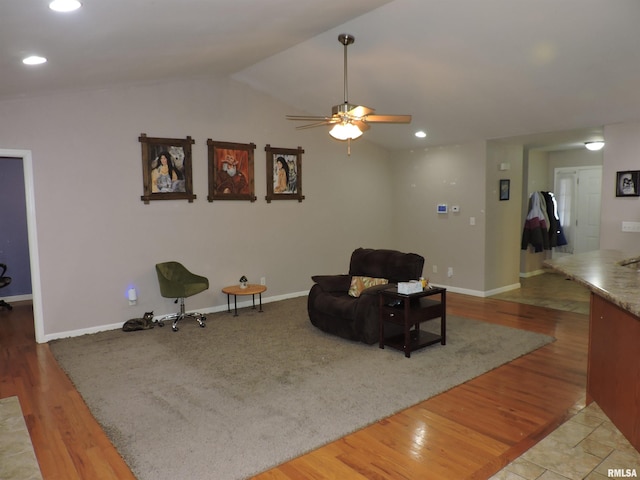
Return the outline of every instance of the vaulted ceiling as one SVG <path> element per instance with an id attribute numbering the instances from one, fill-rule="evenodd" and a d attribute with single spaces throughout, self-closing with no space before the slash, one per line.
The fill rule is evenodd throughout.
<path id="1" fill-rule="evenodd" d="M 582 141 L 601 135 L 601 125 L 640 120 L 640 3 L 636 0 L 219 0 L 84 0 L 81 10 L 61 15 L 48 9 L 46 0 L 0 2 L 0 99 L 39 95 L 61 90 L 102 87 L 108 85 L 202 75 L 229 75 L 290 105 L 292 114 L 330 115 L 332 106 L 343 101 L 343 50 L 337 39 L 339 33 L 352 33 L 357 39 L 349 48 L 349 101 L 375 108 L 377 113 L 412 114 L 411 125 L 373 125 L 365 137 L 390 149 L 417 148 L 477 140 L 521 136 L 531 143 Z M 49 58 L 45 65 L 27 67 L 21 64 L 22 57 L 35 53 Z M 539 133 L 568 131 L 570 135 L 548 137 Z M 412 135 L 420 128 L 429 135 L 421 141 Z M 326 127 L 319 127 L 317 135 L 327 135 Z M 291 122 L 293 136 L 297 125 Z"/>

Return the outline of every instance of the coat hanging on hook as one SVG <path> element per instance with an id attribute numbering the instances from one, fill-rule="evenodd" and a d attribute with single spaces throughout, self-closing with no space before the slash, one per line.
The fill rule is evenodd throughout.
<path id="1" fill-rule="evenodd" d="M 533 192 L 529 198 L 528 213 L 525 222 L 522 236 L 521 249 L 527 250 L 530 244 L 536 253 L 551 249 L 555 247 L 562 246 L 567 244 L 557 212 L 557 208 L 554 194 L 551 192 Z"/>

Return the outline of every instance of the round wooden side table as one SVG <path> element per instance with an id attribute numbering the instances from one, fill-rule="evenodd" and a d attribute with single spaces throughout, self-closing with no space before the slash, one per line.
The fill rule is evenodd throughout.
<path id="1" fill-rule="evenodd" d="M 252 295 L 253 305 L 252 309 L 255 309 L 255 295 L 259 294 L 259 312 L 263 312 L 262 307 L 261 294 L 268 289 L 265 285 L 253 284 L 247 284 L 246 288 L 242 288 L 238 285 L 228 286 L 223 288 L 221 291 L 227 295 L 228 312 L 231 313 L 230 304 L 230 296 L 234 295 L 234 316 L 238 316 L 237 307 L 237 296 L 241 296 Z"/>

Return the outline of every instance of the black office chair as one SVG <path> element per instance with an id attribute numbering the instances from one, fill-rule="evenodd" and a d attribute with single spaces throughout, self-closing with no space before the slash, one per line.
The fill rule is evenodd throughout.
<path id="1" fill-rule="evenodd" d="M 0 289 L 10 284 L 12 280 L 10 276 L 4 276 L 7 269 L 6 265 L 0 262 Z M 10 304 L 3 300 L 0 300 L 0 308 L 6 308 L 11 311 L 13 307 Z"/>

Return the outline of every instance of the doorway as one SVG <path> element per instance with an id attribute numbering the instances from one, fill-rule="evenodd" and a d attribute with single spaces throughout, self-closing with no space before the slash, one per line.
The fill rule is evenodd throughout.
<path id="1" fill-rule="evenodd" d="M 591 166 L 587 167 L 565 168 L 555 168 L 554 173 L 554 189 L 557 202 L 558 214 L 568 245 L 554 249 L 552 256 L 556 258 L 564 255 L 582 253 L 599 249 L 600 219 L 601 200 L 602 166 Z"/>
<path id="2" fill-rule="evenodd" d="M 27 150 L 0 149 L 0 162 L 4 158 L 21 159 L 23 164 L 26 207 L 29 252 L 31 273 L 32 295 L 35 337 L 36 342 L 41 343 L 45 342 L 44 327 L 43 323 L 41 290 L 39 264 L 39 257 L 37 239 L 37 227 L 36 222 L 33 168 L 31 152 Z"/>

